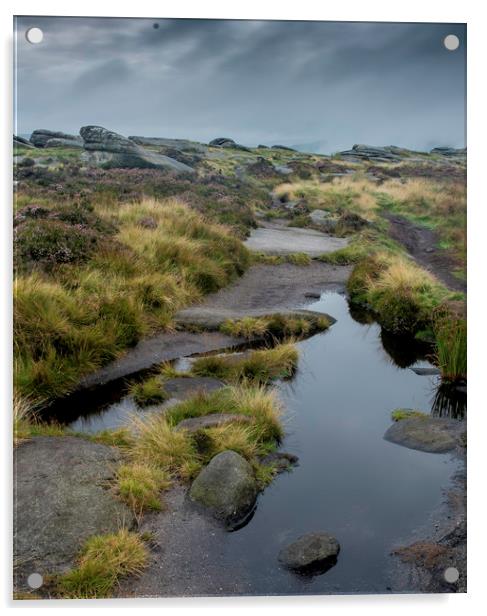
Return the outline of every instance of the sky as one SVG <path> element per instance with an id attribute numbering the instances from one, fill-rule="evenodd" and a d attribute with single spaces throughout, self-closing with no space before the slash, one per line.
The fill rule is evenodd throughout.
<path id="1" fill-rule="evenodd" d="M 221 20 L 20 17 L 14 22 L 16 47 L 16 133 L 24 135 L 40 128 L 76 133 L 86 124 L 100 125 L 122 134 L 190 139 L 205 142 L 223 135 L 247 146 L 281 144 L 326 154 L 350 148 L 353 144 L 396 145 L 425 151 L 437 146 L 465 147 L 465 117 L 466 25 L 460 24 L 427 24 L 340 22 L 235 21 Z M 27 29 L 34 26 L 42 28 L 45 37 L 39 45 L 30 44 L 24 36 Z M 447 34 L 457 34 L 461 45 L 456 51 L 447 51 L 442 42 Z"/>

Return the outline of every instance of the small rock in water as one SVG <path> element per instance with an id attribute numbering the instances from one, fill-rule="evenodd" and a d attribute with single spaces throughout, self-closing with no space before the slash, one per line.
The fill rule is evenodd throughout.
<path id="1" fill-rule="evenodd" d="M 430 417 L 423 417 L 419 418 L 410 418 L 395 422 L 385 433 L 384 439 L 390 442 L 406 447 L 417 450 L 434 453 L 443 453 L 454 449 L 461 444 L 461 436 L 465 429 L 464 428 L 463 422 L 449 419 Z"/>
<path id="2" fill-rule="evenodd" d="M 418 375 L 422 376 L 435 375 L 440 375 L 441 373 L 439 369 L 435 367 L 411 367 L 410 369 Z"/>
<path id="3" fill-rule="evenodd" d="M 338 554 L 340 550 L 340 546 L 336 538 L 325 532 L 316 532 L 306 534 L 302 536 L 294 542 L 282 549 L 279 553 L 279 561 L 288 568 L 302 573 L 315 574 L 324 573 L 336 564 Z"/>
<path id="4" fill-rule="evenodd" d="M 176 430 L 184 429 L 191 433 L 197 432 L 198 430 L 220 426 L 232 423 L 251 423 L 253 419 L 249 416 L 240 414 L 232 414 L 216 413 L 198 417 L 189 418 L 183 420 L 176 425 Z"/>
<path id="5" fill-rule="evenodd" d="M 281 473 L 288 470 L 293 466 L 299 465 L 298 464 L 299 459 L 296 455 L 285 452 L 274 452 L 267 455 L 260 459 L 260 463 L 266 465 L 273 465 L 277 473 Z"/>
<path id="6" fill-rule="evenodd" d="M 257 483 L 251 466 L 242 456 L 231 450 L 227 450 L 216 455 L 194 480 L 189 492 L 190 499 L 205 507 L 215 518 L 225 523 L 230 529 L 241 525 L 246 520 L 253 509 L 258 492 Z"/>

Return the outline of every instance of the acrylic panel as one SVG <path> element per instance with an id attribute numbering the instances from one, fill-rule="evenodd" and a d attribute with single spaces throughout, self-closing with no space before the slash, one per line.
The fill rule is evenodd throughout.
<path id="1" fill-rule="evenodd" d="M 466 153 L 465 130 L 466 24 L 43 17 L 18 16 L 14 21 L 15 96 L 14 173 L 14 597 L 20 599 L 466 592 Z"/>

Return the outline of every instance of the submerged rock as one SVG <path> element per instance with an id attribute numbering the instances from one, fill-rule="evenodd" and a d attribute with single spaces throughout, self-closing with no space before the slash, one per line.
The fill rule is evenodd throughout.
<path id="1" fill-rule="evenodd" d="M 16 586 L 24 587 L 29 574 L 37 572 L 43 575 L 65 571 L 71 566 L 83 542 L 92 535 L 116 532 L 122 526 L 132 527 L 134 520 L 133 515 L 127 507 L 115 498 L 109 487 L 109 481 L 113 478 L 114 468 L 120 457 L 114 448 L 73 437 L 36 437 L 22 444 L 14 450 L 14 471 L 16 480 L 14 486 L 14 559 L 16 566 Z"/>
<path id="2" fill-rule="evenodd" d="M 215 456 L 196 478 L 191 487 L 189 493 L 190 498 L 205 508 L 217 519 L 223 522 L 230 528 L 240 525 L 252 511 L 257 497 L 258 489 L 254 474 L 251 465 L 241 456 L 233 451 L 227 450 Z"/>
<path id="3" fill-rule="evenodd" d="M 395 422 L 385 433 L 384 439 L 393 443 L 406 447 L 417 450 L 434 453 L 443 453 L 454 450 L 457 446 L 461 445 L 461 440 L 462 436 L 465 432 L 465 427 L 462 421 L 426 416 L 424 417 L 414 417 Z"/>
<path id="4" fill-rule="evenodd" d="M 261 464 L 273 466 L 277 473 L 281 473 L 290 470 L 294 466 L 298 466 L 299 459 L 296 455 L 285 452 L 273 452 L 263 457 L 259 460 Z"/>
<path id="5" fill-rule="evenodd" d="M 279 553 L 279 561 L 286 567 L 299 572 L 316 574 L 325 572 L 336 564 L 338 554 L 340 550 L 340 546 L 336 538 L 325 532 L 314 532 L 302 536 L 294 542 L 282 549 Z"/>

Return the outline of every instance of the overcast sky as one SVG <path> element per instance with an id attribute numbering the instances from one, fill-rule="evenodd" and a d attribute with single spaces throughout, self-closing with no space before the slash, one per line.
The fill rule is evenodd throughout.
<path id="1" fill-rule="evenodd" d="M 279 143 L 327 153 L 349 148 L 355 143 L 382 145 L 394 144 L 424 150 L 439 145 L 464 146 L 466 27 L 458 24 L 405 24 L 197 20 L 17 17 L 17 133 L 26 135 L 38 127 L 77 133 L 82 125 L 97 124 L 126 135 L 162 136 L 207 141 L 222 135 L 248 145 Z M 25 31 L 32 26 L 43 28 L 43 43 L 33 46 L 25 40 Z M 455 33 L 461 40 L 459 49 L 451 53 L 442 45 L 445 35 Z"/>

